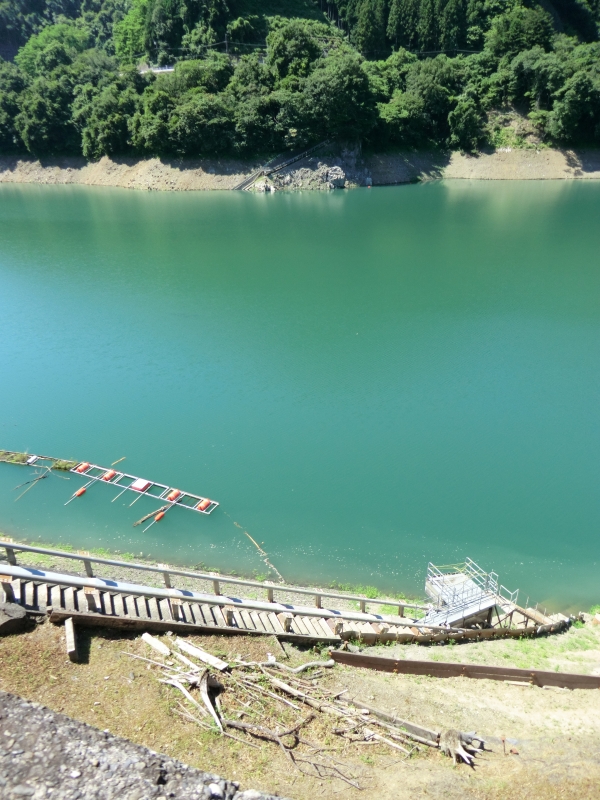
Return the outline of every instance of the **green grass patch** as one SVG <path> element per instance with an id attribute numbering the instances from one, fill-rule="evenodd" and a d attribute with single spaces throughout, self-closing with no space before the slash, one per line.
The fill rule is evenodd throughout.
<path id="1" fill-rule="evenodd" d="M 26 453 L 15 453 L 8 451 L 0 450 L 0 461 L 3 461 L 7 463 L 25 464 L 30 456 Z"/>

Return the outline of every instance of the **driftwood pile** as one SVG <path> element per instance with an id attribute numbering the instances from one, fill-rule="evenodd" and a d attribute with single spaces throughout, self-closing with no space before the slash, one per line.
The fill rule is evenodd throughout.
<path id="1" fill-rule="evenodd" d="M 428 748 L 439 748 L 456 762 L 458 758 L 471 765 L 474 751 L 481 750 L 483 743 L 474 733 L 466 734 L 453 730 L 440 733 L 406 721 L 347 696 L 349 691 L 333 692 L 320 685 L 318 679 L 335 666 L 334 660 L 309 662 L 294 668 L 280 662 L 270 653 L 266 662 L 247 661 L 240 657 L 228 663 L 174 635 L 168 647 L 158 639 L 145 632 L 142 639 L 163 657 L 161 661 L 129 653 L 124 654 L 159 668 L 158 679 L 177 690 L 187 704 L 178 700 L 173 712 L 203 728 L 235 740 L 249 747 L 258 748 L 256 740 L 273 743 L 283 752 L 293 768 L 307 775 L 321 779 L 336 778 L 356 788 L 361 789 L 350 764 L 339 761 L 338 756 L 347 754 L 351 745 L 380 744 L 390 749 L 402 760 Z"/>

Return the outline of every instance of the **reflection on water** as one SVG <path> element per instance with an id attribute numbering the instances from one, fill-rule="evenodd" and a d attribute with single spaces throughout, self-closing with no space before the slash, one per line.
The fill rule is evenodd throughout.
<path id="1" fill-rule="evenodd" d="M 445 564 L 470 557 L 499 572 L 502 582 L 542 601 L 597 603 L 598 457 L 598 233 L 595 217 L 600 187 L 590 182 L 454 182 L 363 191 L 252 197 L 242 193 L 154 194 L 75 187 L 0 186 L 0 446 L 109 463 L 126 454 L 123 469 L 216 499 L 223 505 L 208 519 L 177 509 L 145 534 L 131 523 L 153 508 L 145 498 L 130 509 L 126 497 L 112 504 L 111 488 L 94 485 L 82 500 L 63 506 L 77 481 L 44 480 L 16 504 L 12 487 L 26 479 L 25 469 L 0 464 L 0 528 L 13 536 L 141 552 L 167 560 L 264 574 L 265 566 L 234 520 L 253 536 L 287 580 L 375 583 L 386 589 L 421 591 L 427 560 Z"/>

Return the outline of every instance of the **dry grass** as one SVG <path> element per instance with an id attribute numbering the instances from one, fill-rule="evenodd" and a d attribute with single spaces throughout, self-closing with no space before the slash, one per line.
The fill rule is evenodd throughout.
<path id="1" fill-rule="evenodd" d="M 305 731 L 306 739 L 326 741 L 338 757 L 348 764 L 367 791 L 362 793 L 338 781 L 321 781 L 297 773 L 275 744 L 263 743 L 258 750 L 203 730 L 172 713 L 179 697 L 176 690 L 158 683 L 155 668 L 124 656 L 122 650 L 153 658 L 142 639 L 99 628 L 78 631 L 84 662 L 76 665 L 66 660 L 63 629 L 46 623 L 25 634 L 0 639 L 0 689 L 10 691 L 204 769 L 240 781 L 243 787 L 260 788 L 299 800 L 338 794 L 347 797 L 409 798 L 443 796 L 448 800 L 506 800 L 600 798 L 600 768 L 597 757 L 600 728 L 600 693 L 589 691 L 561 692 L 460 678 L 444 680 L 382 674 L 338 666 L 319 681 L 329 689 L 346 689 L 375 706 L 389 710 L 433 728 L 457 727 L 463 730 L 478 730 L 490 738 L 492 752 L 480 757 L 473 772 L 463 765 L 454 768 L 451 761 L 431 749 L 407 761 L 380 745 L 357 746 L 332 735 L 324 721 L 318 719 Z M 281 658 L 278 642 L 268 637 L 189 637 L 204 648 L 229 660 L 241 655 L 250 660 L 265 660 L 268 651 Z M 499 737 L 504 734 L 514 740 L 520 755 L 504 756 Z M 290 666 L 316 657 L 287 645 Z M 272 709 L 273 724 L 286 725 L 289 712 Z M 232 699 L 223 697 L 224 708 L 234 709 Z M 445 654 L 457 647 L 440 649 Z"/>

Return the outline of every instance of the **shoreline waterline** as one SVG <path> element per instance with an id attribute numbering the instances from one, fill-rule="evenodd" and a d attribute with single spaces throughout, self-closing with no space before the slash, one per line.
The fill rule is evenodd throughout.
<path id="1" fill-rule="evenodd" d="M 95 162 L 89 162 L 82 157 L 64 157 L 46 158 L 41 161 L 26 155 L 0 156 L 0 183 L 118 187 L 146 191 L 176 192 L 232 190 L 261 166 L 257 159 L 242 160 L 229 158 L 184 160 L 160 158 L 145 159 L 129 157 L 111 159 L 106 156 Z M 362 185 L 385 186 L 411 183 L 428 180 L 600 180 L 600 149 L 504 149 L 474 154 L 438 151 L 414 151 L 365 154 L 361 159 L 361 171 L 366 177 Z M 326 188 L 325 181 L 314 181 L 316 175 L 324 171 L 316 165 L 338 164 L 339 158 L 333 154 L 327 153 L 296 162 L 280 174 L 298 177 L 298 188 L 305 190 Z"/>

